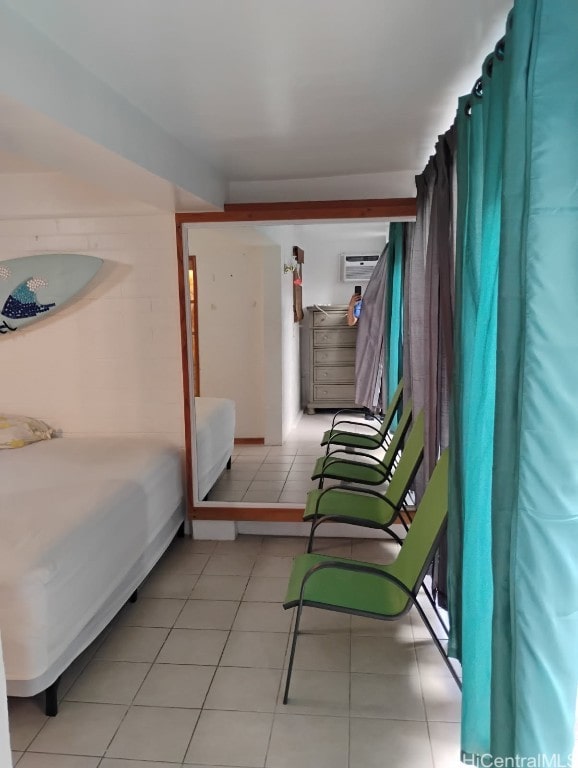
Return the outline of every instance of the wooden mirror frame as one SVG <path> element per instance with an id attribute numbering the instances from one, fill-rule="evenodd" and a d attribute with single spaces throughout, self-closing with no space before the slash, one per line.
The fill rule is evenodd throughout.
<path id="1" fill-rule="evenodd" d="M 361 219 L 414 220 L 416 215 L 416 198 L 371 199 L 326 201 L 286 202 L 243 204 L 226 204 L 223 211 L 195 213 L 175 213 L 179 291 L 185 434 L 185 469 L 188 519 L 196 520 L 302 522 L 303 506 L 271 507 L 229 506 L 225 503 L 211 506 L 194 506 L 193 481 L 191 411 L 191 384 L 189 376 L 189 361 L 186 304 L 190 299 L 185 290 L 185 257 L 183 243 L 183 227 L 189 224 L 250 223 L 257 225 L 285 222 L 289 223 L 336 220 Z"/>

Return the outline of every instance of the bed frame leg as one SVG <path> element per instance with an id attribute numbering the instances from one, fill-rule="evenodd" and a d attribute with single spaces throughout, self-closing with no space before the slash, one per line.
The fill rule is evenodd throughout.
<path id="1" fill-rule="evenodd" d="M 45 714 L 49 717 L 55 717 L 58 713 L 58 687 L 61 679 L 59 676 L 45 691 Z"/>
<path id="2" fill-rule="evenodd" d="M 183 521 L 180 525 L 177 531 L 176 536 L 178 538 L 184 538 L 185 536 L 185 522 Z"/>
<path id="3" fill-rule="evenodd" d="M 136 603 L 138 598 L 138 589 L 134 591 L 130 597 L 129 600 L 130 603 Z"/>
<path id="4" fill-rule="evenodd" d="M 230 456 L 227 462 L 226 467 L 227 470 L 230 470 L 232 466 L 232 457 Z"/>

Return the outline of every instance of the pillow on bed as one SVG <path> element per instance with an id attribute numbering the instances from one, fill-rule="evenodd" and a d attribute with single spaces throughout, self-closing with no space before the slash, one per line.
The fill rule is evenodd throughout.
<path id="1" fill-rule="evenodd" d="M 36 442 L 49 439 L 55 436 L 56 432 L 49 425 L 42 421 L 31 417 L 15 415 L 0 414 L 0 449 L 18 448 Z"/>

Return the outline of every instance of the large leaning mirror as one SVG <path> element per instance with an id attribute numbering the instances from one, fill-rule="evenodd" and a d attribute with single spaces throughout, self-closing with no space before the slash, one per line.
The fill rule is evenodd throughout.
<path id="1" fill-rule="evenodd" d="M 375 220 L 271 225 L 192 225 L 185 228 L 184 257 L 189 269 L 189 349 L 194 385 L 194 439 L 193 452 L 195 507 L 230 506 L 273 507 L 302 506 L 312 484 L 311 469 L 316 456 L 321 455 L 320 440 L 337 409 L 354 405 L 355 327 L 348 323 L 347 310 L 355 290 L 363 294 L 373 268 L 387 241 L 388 221 Z M 298 322 L 294 304 L 294 280 L 300 284 L 303 319 Z M 300 248 L 304 263 L 297 268 L 294 248 Z"/>

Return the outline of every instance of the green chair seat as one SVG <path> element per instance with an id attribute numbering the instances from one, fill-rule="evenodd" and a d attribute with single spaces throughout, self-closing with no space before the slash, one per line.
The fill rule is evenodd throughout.
<path id="1" fill-rule="evenodd" d="M 355 521 L 373 527 L 382 527 L 390 524 L 397 514 L 397 510 L 381 498 L 335 487 L 324 491 L 319 489 L 312 490 L 308 494 L 303 519 L 309 521 L 317 517 L 329 515 L 343 519 L 338 522 Z"/>
<path id="2" fill-rule="evenodd" d="M 393 395 L 379 427 L 376 428 L 369 424 L 363 424 L 363 422 L 354 422 L 348 419 L 340 419 L 333 422 L 332 427 L 324 432 L 321 445 L 326 446 L 336 445 L 364 450 L 372 450 L 380 447 L 385 443 L 389 430 L 398 411 L 403 393 L 403 381 L 402 379 Z M 361 423 L 368 433 L 355 432 L 347 429 L 348 425 L 352 425 L 357 423 Z M 336 419 L 341 414 L 349 412 L 345 410 L 338 413 Z"/>
<path id="3" fill-rule="evenodd" d="M 396 585 L 372 574 L 341 570 L 328 569 L 321 571 L 310 578 L 305 587 L 304 598 L 305 605 L 355 614 L 371 615 L 378 619 L 394 620 L 411 608 L 411 600 Z M 304 554 L 295 559 L 284 603 L 285 609 L 299 605 L 301 586 L 306 573 L 314 566 L 323 563 L 339 562 L 364 566 L 364 562 L 313 554 Z M 377 570 L 395 575 L 394 565 L 378 565 L 372 566 Z"/>
<path id="4" fill-rule="evenodd" d="M 356 462 L 345 459 L 332 459 L 328 462 L 324 456 L 317 459 L 312 475 L 312 479 L 318 479 L 322 477 L 326 479 L 335 479 L 343 481 L 363 484 L 378 485 L 386 481 L 388 475 L 383 466 L 379 463 L 375 466 L 368 463 Z"/>
<path id="5" fill-rule="evenodd" d="M 344 431 L 340 431 L 336 428 L 333 429 L 325 431 L 321 443 L 322 446 L 329 445 L 337 445 L 349 448 L 354 448 L 364 450 L 373 450 L 382 446 L 387 433 L 383 434 L 377 431 L 376 436 Z"/>

